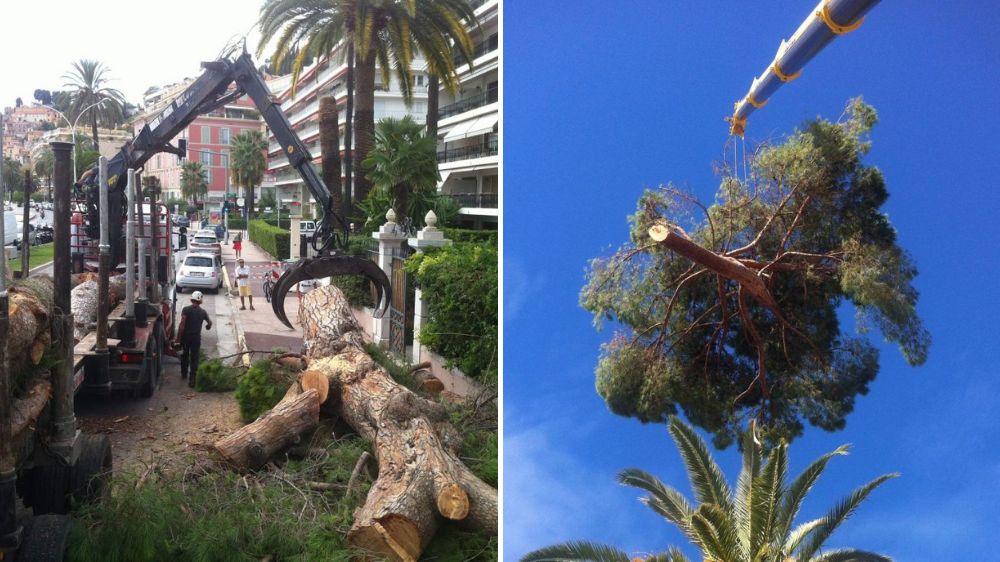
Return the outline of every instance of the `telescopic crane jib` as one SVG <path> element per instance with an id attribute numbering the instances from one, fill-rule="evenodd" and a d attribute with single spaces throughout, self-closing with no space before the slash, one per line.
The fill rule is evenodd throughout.
<path id="1" fill-rule="evenodd" d="M 754 110 L 763 107 L 782 85 L 799 77 L 805 65 L 836 37 L 854 31 L 862 24 L 865 14 L 877 4 L 879 0 L 822 0 L 788 40 L 782 42 L 774 59 L 759 77 L 755 78 L 747 95 L 735 103 L 733 116 L 725 118 L 730 122 L 730 134 L 743 137 L 747 119 Z"/>

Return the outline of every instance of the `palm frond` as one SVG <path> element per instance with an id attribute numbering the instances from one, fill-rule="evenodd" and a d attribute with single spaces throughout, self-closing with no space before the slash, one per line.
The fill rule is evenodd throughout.
<path id="1" fill-rule="evenodd" d="M 521 562 L 551 562 L 574 561 L 605 562 L 629 562 L 630 558 L 626 553 L 614 547 L 585 541 L 575 541 L 547 547 L 529 553 L 521 558 Z"/>
<path id="2" fill-rule="evenodd" d="M 899 476 L 897 472 L 883 475 L 856 489 L 838 504 L 823 518 L 823 522 L 810 537 L 809 542 L 797 553 L 797 561 L 802 562 L 808 562 L 819 550 L 825 542 L 832 534 L 857 508 L 872 491 L 886 481 Z"/>
<path id="3" fill-rule="evenodd" d="M 784 535 L 788 534 L 799 511 L 803 501 L 825 469 L 828 463 L 834 456 L 847 455 L 850 446 L 846 444 L 824 455 L 812 463 L 797 476 L 788 489 L 778 515 L 779 528 Z"/>
<path id="4" fill-rule="evenodd" d="M 742 449 L 743 459 L 741 471 L 738 480 L 734 506 L 739 544 L 745 559 L 749 559 L 751 550 L 751 531 L 754 521 L 751 502 L 753 491 L 753 484 L 759 473 L 761 460 L 761 446 L 755 442 L 752 435 L 748 432 L 743 435 Z"/>
<path id="5" fill-rule="evenodd" d="M 686 424 L 676 417 L 672 417 L 670 422 L 669 429 L 685 463 L 694 493 L 697 500 L 702 503 L 712 503 L 718 505 L 727 511 L 731 510 L 731 492 L 724 475 L 715 462 L 703 440 L 697 434 L 692 427 Z"/>
<path id="6" fill-rule="evenodd" d="M 790 532 L 785 539 L 783 547 L 783 551 L 786 555 L 790 555 L 798 548 L 800 544 L 807 536 L 824 522 L 824 518 L 818 518 L 800 525 Z"/>
<path id="7" fill-rule="evenodd" d="M 649 507 L 675 525 L 691 539 L 695 540 L 696 536 L 690 526 L 691 518 L 694 514 L 694 510 L 687 500 L 680 492 L 664 484 L 654 476 L 639 469 L 632 468 L 620 472 L 618 476 L 619 483 L 644 490 L 651 495 L 641 500 Z"/>
<path id="8" fill-rule="evenodd" d="M 892 562 L 892 558 L 875 553 L 853 549 L 837 549 L 839 550 L 828 551 L 813 559 L 809 562 Z"/>
<path id="9" fill-rule="evenodd" d="M 751 509 L 752 513 L 750 541 L 750 553 L 757 553 L 765 546 L 781 542 L 775 540 L 776 517 L 782 498 L 784 484 L 787 473 L 787 445 L 782 443 L 770 451 L 767 462 L 761 471 L 753 487 L 753 492 L 751 496 Z"/>
<path id="10" fill-rule="evenodd" d="M 707 550 L 707 554 L 711 554 L 713 559 L 721 561 L 736 561 L 740 559 L 737 535 L 731 515 L 718 506 L 713 504 L 702 504 L 692 518 L 692 526 L 702 539 L 702 544 Z"/>
<path id="11" fill-rule="evenodd" d="M 647 558 L 642 562 L 690 562 L 690 560 L 676 547 L 671 546 L 665 551 Z"/>

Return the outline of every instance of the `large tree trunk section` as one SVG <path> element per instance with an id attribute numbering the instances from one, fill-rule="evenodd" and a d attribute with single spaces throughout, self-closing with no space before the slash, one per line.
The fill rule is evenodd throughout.
<path id="1" fill-rule="evenodd" d="M 457 520 L 470 527 L 494 535 L 498 527 L 497 491 L 477 478 L 457 457 L 458 438 L 440 405 L 420 397 L 397 383 L 362 350 L 363 334 L 341 292 L 331 286 L 310 291 L 302 300 L 299 312 L 304 331 L 304 342 L 310 370 L 324 374 L 331 381 L 331 394 L 339 403 L 338 411 L 344 421 L 373 442 L 380 472 L 364 504 L 355 514 L 355 522 L 348 535 L 350 545 L 401 561 L 416 560 L 435 532 L 441 517 Z"/>
<path id="2" fill-rule="evenodd" d="M 51 341 L 51 333 L 49 323 L 53 290 L 52 280 L 47 275 L 19 281 L 9 288 L 9 329 L 6 343 L 8 351 L 8 364 L 12 373 L 24 373 L 30 371 L 33 366 L 38 365 Z"/>
<path id="3" fill-rule="evenodd" d="M 47 378 L 37 377 L 29 382 L 26 388 L 13 402 L 11 421 L 11 436 L 16 439 L 18 435 L 35 422 L 50 399 L 53 391 L 51 382 Z"/>
<path id="4" fill-rule="evenodd" d="M 271 410 L 252 423 L 239 429 L 225 438 L 215 443 L 215 448 L 228 462 L 241 471 L 258 469 L 266 463 L 274 454 L 288 446 L 298 442 L 301 435 L 313 429 L 318 425 L 320 404 L 319 394 L 314 388 L 303 392 L 294 394 L 290 393 Z"/>
<path id="5" fill-rule="evenodd" d="M 98 280 L 87 280 L 81 282 L 71 290 L 71 311 L 74 317 L 74 337 L 79 341 L 92 329 L 97 320 L 98 302 Z M 124 298 L 125 286 L 125 276 L 119 275 L 109 279 L 109 305 L 112 310 Z"/>

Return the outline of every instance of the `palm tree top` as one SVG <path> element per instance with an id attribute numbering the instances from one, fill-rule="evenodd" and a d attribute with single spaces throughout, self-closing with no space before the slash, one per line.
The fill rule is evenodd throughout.
<path id="1" fill-rule="evenodd" d="M 721 562 L 891 562 L 890 558 L 880 554 L 854 549 L 823 550 L 823 546 L 840 525 L 849 518 L 874 489 L 899 474 L 885 474 L 857 488 L 836 504 L 822 517 L 794 525 L 804 500 L 833 457 L 847 455 L 848 446 L 844 445 L 820 457 L 793 479 L 788 479 L 787 443 L 782 443 L 766 451 L 748 432 L 742 439 L 743 456 L 742 467 L 735 488 L 729 485 L 704 441 L 692 427 L 674 417 L 670 420 L 669 431 L 679 451 L 687 471 L 696 504 L 691 503 L 686 496 L 645 471 L 634 468 L 623 470 L 619 475 L 619 483 L 643 490 L 647 495 L 640 500 L 651 509 L 679 528 L 686 537 L 700 549 L 706 561 Z M 629 562 L 628 554 L 615 548 L 583 541 L 551 546 L 529 553 L 521 562 L 588 561 Z M 689 560 L 673 546 L 669 551 L 640 560 L 670 562 Z"/>

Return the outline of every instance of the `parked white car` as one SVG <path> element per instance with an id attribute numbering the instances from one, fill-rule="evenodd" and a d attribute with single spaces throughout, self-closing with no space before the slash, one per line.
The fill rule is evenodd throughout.
<path id="1" fill-rule="evenodd" d="M 222 257 L 211 253 L 193 252 L 187 254 L 180 265 L 175 279 L 178 294 L 186 288 L 211 290 L 217 292 L 223 283 L 222 270 Z"/>

